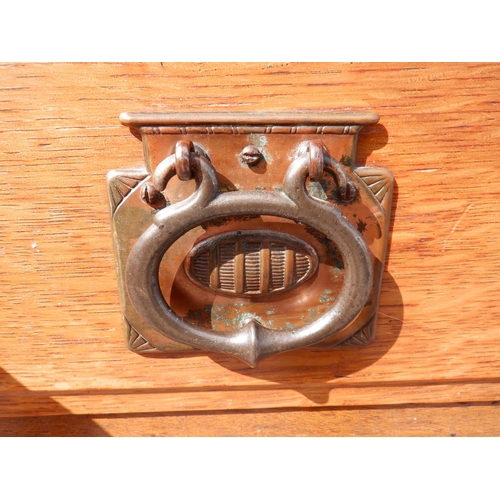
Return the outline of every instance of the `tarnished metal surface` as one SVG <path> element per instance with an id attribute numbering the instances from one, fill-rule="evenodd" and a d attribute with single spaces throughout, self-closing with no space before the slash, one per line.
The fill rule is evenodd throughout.
<path id="1" fill-rule="evenodd" d="M 376 121 L 376 114 L 361 115 L 334 116 L 330 126 L 325 115 L 291 124 L 289 115 L 268 115 L 265 123 L 233 116 L 233 124 L 211 115 L 183 117 L 177 123 L 171 115 L 126 115 L 121 121 L 140 130 L 145 152 L 147 170 L 135 173 L 133 182 L 124 181 L 127 170 L 111 172 L 108 178 L 118 269 L 128 346 L 141 345 L 140 352 L 182 350 L 182 345 L 234 355 L 254 366 L 259 359 L 280 352 L 304 347 L 329 348 L 343 342 L 361 346 L 374 339 L 376 312 L 386 244 L 393 181 L 386 170 L 352 166 L 357 133 L 363 124 Z M 124 192 L 123 185 L 131 186 L 129 192 Z"/>

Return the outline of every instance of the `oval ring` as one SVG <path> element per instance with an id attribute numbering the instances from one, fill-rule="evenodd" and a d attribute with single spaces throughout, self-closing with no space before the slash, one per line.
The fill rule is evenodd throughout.
<path id="1" fill-rule="evenodd" d="M 254 367 L 258 360 L 270 355 L 315 344 L 338 333 L 356 317 L 365 304 L 372 286 L 372 265 L 369 251 L 362 237 L 336 207 L 327 202 L 313 198 L 306 192 L 305 183 L 311 158 L 309 154 L 302 155 L 292 163 L 285 174 L 282 192 L 248 191 L 221 193 L 217 175 L 211 163 L 204 157 L 196 153 L 191 155 L 193 169 L 197 185 L 196 191 L 186 200 L 167 207 L 156 214 L 153 224 L 146 230 L 133 247 L 127 263 L 126 280 L 130 299 L 137 311 L 156 331 L 174 340 L 197 348 L 226 353 L 238 357 Z M 159 283 L 159 268 L 164 254 L 177 239 L 193 228 L 205 222 L 222 217 L 238 215 L 264 215 L 277 216 L 305 224 L 321 232 L 336 244 L 344 260 L 345 271 L 344 284 L 337 299 L 330 309 L 318 319 L 302 327 L 283 331 L 269 329 L 252 319 L 239 329 L 228 332 L 217 331 L 195 326 L 185 321 L 172 310 L 163 297 Z"/>

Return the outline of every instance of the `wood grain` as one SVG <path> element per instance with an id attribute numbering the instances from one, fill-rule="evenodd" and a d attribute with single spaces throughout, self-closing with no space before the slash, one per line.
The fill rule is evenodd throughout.
<path id="1" fill-rule="evenodd" d="M 500 432 L 500 406 L 488 405 L 436 406 L 422 406 L 329 409 L 292 411 L 288 410 L 247 411 L 206 413 L 202 412 L 159 414 L 131 414 L 124 416 L 111 415 L 101 416 L 74 415 L 42 417 L 0 418 L 0 436 L 160 436 L 173 437 L 196 436 L 200 437 L 283 436 L 291 437 L 388 436 L 441 436 L 445 437 L 484 436 L 498 436 Z"/>
<path id="2" fill-rule="evenodd" d="M 104 415 L 238 410 L 245 409 L 387 406 L 386 434 L 390 434 L 390 409 L 403 404 L 491 403 L 500 400 L 500 282 L 500 229 L 496 175 L 498 171 L 498 143 L 500 136 L 500 65 L 489 64 L 156 64 L 6 64 L 0 66 L 0 292 L 1 328 L 0 415 L 6 417 L 79 414 Z M 117 121 L 121 111 L 203 111 L 300 110 L 304 109 L 369 110 L 380 113 L 380 123 L 360 133 L 357 164 L 389 167 L 398 185 L 393 208 L 392 239 L 382 292 L 377 339 L 369 348 L 343 348 L 333 353 L 291 352 L 264 361 L 254 370 L 222 355 L 189 354 L 166 357 L 139 356 L 128 351 L 123 340 L 104 178 L 108 170 L 142 164 L 141 144 Z M 486 433 L 498 431 L 488 416 Z M 117 433 L 127 434 L 125 422 Z M 438 415 L 440 410 L 430 408 L 429 415 Z"/>

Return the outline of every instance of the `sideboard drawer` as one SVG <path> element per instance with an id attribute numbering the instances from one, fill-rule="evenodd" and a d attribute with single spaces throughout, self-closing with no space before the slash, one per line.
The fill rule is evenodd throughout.
<path id="1" fill-rule="evenodd" d="M 0 298 L 3 319 L 0 334 L 4 352 L 0 365 L 0 435 L 57 434 L 315 435 L 381 434 L 386 435 L 491 435 L 500 432 L 500 416 L 495 405 L 500 399 L 500 257 L 500 225 L 497 176 L 500 132 L 500 65 L 489 64 L 8 64 L 0 66 L 1 157 Z M 107 171 L 143 165 L 142 146 L 118 120 L 120 112 L 196 111 L 224 113 L 230 111 L 374 111 L 381 121 L 360 131 L 356 165 L 388 168 L 395 178 L 388 254 L 384 272 L 376 338 L 372 344 L 358 347 L 342 346 L 332 350 L 296 350 L 264 359 L 254 369 L 228 355 L 194 350 L 151 354 L 130 352 L 124 343 L 105 180 Z"/>

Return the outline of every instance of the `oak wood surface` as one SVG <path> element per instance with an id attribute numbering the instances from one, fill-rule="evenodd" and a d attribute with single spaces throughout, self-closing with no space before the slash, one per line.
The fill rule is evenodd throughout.
<path id="1" fill-rule="evenodd" d="M 500 400 L 500 283 L 500 229 L 497 186 L 500 95 L 500 65 L 493 64 L 5 64 L 0 66 L 0 291 L 1 329 L 0 416 L 4 418 L 81 415 L 124 415 L 116 433 L 127 434 L 126 414 L 186 413 L 261 409 L 336 408 L 335 415 L 342 415 L 341 407 L 375 406 L 386 416 L 379 434 L 391 434 L 398 405 L 488 404 Z M 108 170 L 142 164 L 142 145 L 117 120 L 122 111 L 284 111 L 288 110 L 378 111 L 381 123 L 363 130 L 359 140 L 357 165 L 389 167 L 396 180 L 390 251 L 382 291 L 376 343 L 366 348 L 343 348 L 333 352 L 292 352 L 266 359 L 255 370 L 221 354 L 198 354 L 151 357 L 129 353 L 123 340 L 104 177 Z M 483 434 L 499 432 L 484 407 L 479 405 L 488 427 Z M 308 421 L 318 423 L 326 414 L 317 410 Z M 440 409 L 425 408 L 436 419 Z"/>
<path id="2" fill-rule="evenodd" d="M 205 437 L 243 437 L 247 436 L 264 437 L 284 436 L 289 437 L 338 437 L 379 436 L 402 437 L 407 436 L 424 437 L 428 436 L 457 437 L 471 436 L 480 437 L 500 434 L 500 406 L 488 404 L 482 405 L 418 406 L 328 409 L 246 411 L 196 412 L 114 415 L 64 415 L 41 417 L 9 417 L 0 419 L 0 436 L 84 436 L 88 437 L 123 436 L 182 437 L 186 436 Z"/>

